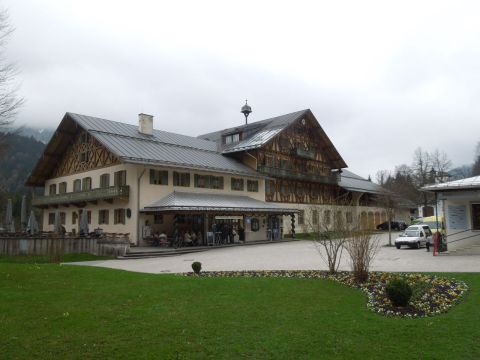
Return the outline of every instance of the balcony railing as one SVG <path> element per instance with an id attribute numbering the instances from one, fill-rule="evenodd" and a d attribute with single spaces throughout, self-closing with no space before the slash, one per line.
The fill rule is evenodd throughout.
<path id="1" fill-rule="evenodd" d="M 262 166 L 258 166 L 258 171 L 263 174 L 275 177 L 292 179 L 323 183 L 324 184 L 338 184 L 339 178 L 337 174 L 326 176 L 321 175 L 312 173 L 304 173 L 291 170 L 284 169 L 273 167 L 266 166 L 260 165 Z"/>
<path id="2" fill-rule="evenodd" d="M 128 199 L 129 195 L 129 186 L 111 186 L 113 187 L 99 188 L 90 190 L 45 196 L 37 197 L 33 198 L 32 204 L 39 207 L 52 205 L 71 204 L 88 202 L 102 200 L 108 200 L 118 198 L 123 198 Z"/>

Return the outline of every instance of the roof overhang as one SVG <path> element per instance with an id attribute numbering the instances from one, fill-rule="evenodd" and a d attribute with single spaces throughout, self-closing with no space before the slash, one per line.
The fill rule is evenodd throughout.
<path id="1" fill-rule="evenodd" d="M 234 213 L 259 213 L 282 214 L 290 214 L 299 212 L 298 209 L 282 207 L 274 203 L 265 202 L 251 198 L 247 196 L 241 196 L 204 193 L 192 193 L 175 191 L 162 198 L 142 208 L 139 212 L 211 212 Z"/>

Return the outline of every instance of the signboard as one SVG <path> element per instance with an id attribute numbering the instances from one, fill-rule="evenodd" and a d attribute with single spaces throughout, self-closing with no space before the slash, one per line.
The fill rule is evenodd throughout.
<path id="1" fill-rule="evenodd" d="M 243 216 L 215 216 L 215 219 L 232 220 L 242 220 L 243 218 Z"/>
<path id="2" fill-rule="evenodd" d="M 212 232 L 207 232 L 207 245 L 214 245 L 214 233 Z"/>
<path id="3" fill-rule="evenodd" d="M 468 229 L 467 212 L 466 205 L 448 205 L 448 217 L 447 215 L 448 222 L 447 227 L 450 229 L 460 230 L 464 230 Z"/>

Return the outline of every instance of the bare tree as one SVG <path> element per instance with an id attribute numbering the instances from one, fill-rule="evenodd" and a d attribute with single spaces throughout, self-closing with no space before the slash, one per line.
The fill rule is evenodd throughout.
<path id="1" fill-rule="evenodd" d="M 17 95 L 18 86 L 15 80 L 15 78 L 18 73 L 16 66 L 12 63 L 8 61 L 5 55 L 5 51 L 6 45 L 11 34 L 14 30 L 9 21 L 9 16 L 7 10 L 3 9 L 0 9 L 0 151 L 5 148 L 5 141 L 8 134 L 1 129 L 12 124 L 13 120 L 22 104 L 24 103 L 24 99 Z"/>
<path id="2" fill-rule="evenodd" d="M 358 222 L 355 208 L 350 202 L 338 200 L 335 204 L 318 207 L 313 206 L 308 209 L 305 219 L 307 225 L 315 238 L 314 243 L 317 251 L 322 259 L 328 267 L 330 273 L 334 273 L 338 271 L 344 248 L 345 241 L 351 237 L 353 232 L 358 229 Z"/>
<path id="3" fill-rule="evenodd" d="M 451 168 L 452 164 L 448 157 L 446 153 L 437 149 L 432 153 L 430 155 L 432 168 L 435 173 L 435 182 L 444 182 L 448 181 L 449 175 L 449 171 Z"/>
<path id="4" fill-rule="evenodd" d="M 350 257 L 351 265 L 354 278 L 356 281 L 361 283 L 367 281 L 370 266 L 378 250 L 379 237 L 373 234 L 369 231 L 357 231 L 353 233 L 351 238 L 344 242 L 344 246 Z"/>
<path id="5" fill-rule="evenodd" d="M 388 179 L 391 177 L 390 171 L 386 170 L 378 170 L 375 177 L 376 179 L 376 183 L 382 186 L 386 184 Z"/>
<path id="6" fill-rule="evenodd" d="M 381 194 L 378 195 L 377 200 L 378 205 L 383 209 L 384 209 L 387 215 L 388 228 L 389 238 L 389 246 L 392 246 L 392 231 L 391 224 L 394 219 L 396 211 L 398 207 L 398 196 L 388 190 L 384 190 Z"/>

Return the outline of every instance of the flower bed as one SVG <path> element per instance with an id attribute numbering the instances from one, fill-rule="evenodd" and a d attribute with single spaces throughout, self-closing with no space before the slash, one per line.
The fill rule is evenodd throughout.
<path id="1" fill-rule="evenodd" d="M 418 317 L 430 316 L 446 312 L 456 303 L 457 303 L 469 288 L 462 280 L 440 278 L 436 276 L 414 273 L 404 273 L 400 274 L 390 273 L 371 272 L 367 281 L 361 284 L 355 282 L 350 272 L 340 272 L 333 275 L 323 271 L 308 270 L 310 271 L 238 271 L 216 272 L 202 272 L 199 276 L 208 277 L 276 277 L 299 278 L 317 278 L 333 280 L 352 287 L 359 288 L 367 294 L 368 298 L 367 307 L 377 313 L 389 316 Z M 403 277 L 413 289 L 413 295 L 408 306 L 400 307 L 393 306 L 387 297 L 385 289 L 388 282 L 397 277 Z M 187 276 L 198 276 L 193 273 L 186 273 Z"/>

